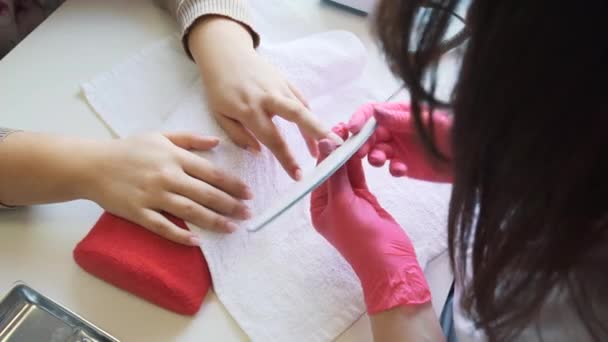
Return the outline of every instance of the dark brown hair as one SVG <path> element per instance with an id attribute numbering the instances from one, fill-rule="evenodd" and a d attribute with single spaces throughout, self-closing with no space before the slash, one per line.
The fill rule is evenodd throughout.
<path id="1" fill-rule="evenodd" d="M 421 118 L 421 107 L 450 109 L 454 117 L 452 133 L 454 180 L 448 220 L 449 245 L 452 267 L 457 274 L 471 276 L 470 283 L 459 279 L 464 290 L 460 305 L 492 341 L 512 340 L 527 326 L 537 321 L 542 306 L 551 292 L 563 290 L 580 318 L 579 322 L 563 322 L 581 327 L 595 340 L 608 340 L 608 90 L 608 32 L 606 25 L 608 2 L 599 0 L 558 3 L 551 1 L 509 0 L 499 1 L 471 0 L 465 20 L 467 40 L 463 47 L 462 64 L 451 99 L 445 102 L 437 100 L 435 93 L 438 54 L 442 49 L 442 40 L 460 2 L 456 0 L 419 1 L 411 0 L 383 0 L 379 5 L 375 18 L 377 34 L 394 70 L 405 82 L 410 92 L 413 117 L 430 151 L 440 158 L 434 144 L 432 125 Z M 420 17 L 420 9 L 430 5 L 435 9 Z M 471 251 L 470 265 L 466 263 L 467 250 Z"/>

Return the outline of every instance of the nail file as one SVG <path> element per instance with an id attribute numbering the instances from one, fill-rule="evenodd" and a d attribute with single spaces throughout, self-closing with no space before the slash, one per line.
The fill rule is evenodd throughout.
<path id="1" fill-rule="evenodd" d="M 351 136 L 341 145 L 321 162 L 316 167 L 313 171 L 298 182 L 291 188 L 280 198 L 260 214 L 250 220 L 247 224 L 247 230 L 251 232 L 258 231 L 271 222 L 326 180 L 342 166 L 358 151 L 373 133 L 377 125 L 375 118 L 371 117 L 364 125 L 359 133 Z"/>

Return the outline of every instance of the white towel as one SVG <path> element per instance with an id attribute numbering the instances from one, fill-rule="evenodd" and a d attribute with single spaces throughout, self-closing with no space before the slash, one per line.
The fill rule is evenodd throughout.
<path id="1" fill-rule="evenodd" d="M 306 198 L 260 232 L 250 233 L 243 229 L 228 235 L 201 230 L 202 248 L 210 268 L 216 294 L 247 335 L 254 341 L 327 341 L 335 338 L 355 321 L 365 310 L 360 285 L 351 268 L 329 244 L 313 230 L 308 210 L 310 197 Z M 202 155 L 241 177 L 252 187 L 255 197 L 249 204 L 255 214 L 275 200 L 292 182 L 266 148 L 260 156 L 254 156 L 238 148 L 229 141 L 207 111 L 200 83 L 195 81 L 196 70 L 182 54 L 176 52 L 180 43 L 171 39 L 160 43 L 131 58 L 111 71 L 98 76 L 83 86 L 86 97 L 101 117 L 120 135 L 149 130 L 188 129 L 219 136 L 223 142 L 213 151 Z M 347 32 L 330 32 L 309 37 L 286 44 L 261 48 L 261 52 L 283 71 L 288 79 L 308 97 L 313 112 L 329 124 L 345 121 L 361 103 L 384 100 L 395 89 L 380 89 L 361 82 L 360 76 L 365 64 L 365 50 L 356 37 Z M 413 241 L 420 262 L 423 266 L 446 248 L 445 223 L 449 187 L 389 177 L 387 170 L 367 167 L 368 183 L 380 201 L 405 229 Z M 294 151 L 305 172 L 315 166 L 313 162 L 296 127 L 281 120 L 275 120 Z M 163 68 L 176 72 L 178 76 L 163 72 Z M 174 110 L 168 109 L 178 103 Z"/>

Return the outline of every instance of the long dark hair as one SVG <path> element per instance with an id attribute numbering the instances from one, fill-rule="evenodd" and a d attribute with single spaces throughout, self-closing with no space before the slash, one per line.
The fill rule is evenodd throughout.
<path id="1" fill-rule="evenodd" d="M 452 267 L 458 275 L 470 274 L 470 281 L 459 279 L 464 290 L 460 305 L 493 342 L 516 338 L 523 329 L 536 321 L 548 296 L 556 291 L 567 296 L 581 321 L 566 323 L 582 326 L 594 340 L 608 340 L 608 146 L 608 32 L 606 25 L 608 2 L 596 0 L 561 3 L 552 1 L 508 0 L 499 1 L 471 0 L 465 20 L 467 40 L 463 48 L 462 65 L 450 101 L 441 102 L 434 95 L 438 58 L 442 40 L 460 2 L 456 0 L 385 0 L 380 3 L 375 16 L 376 31 L 389 62 L 410 89 L 412 115 L 430 152 L 442 159 L 434 145 L 432 125 L 422 119 L 421 108 L 449 108 L 454 116 L 452 134 L 454 181 L 448 220 L 449 245 Z M 420 17 L 420 8 L 431 5 L 435 9 Z M 469 266 L 466 261 L 468 249 L 471 253 Z"/>

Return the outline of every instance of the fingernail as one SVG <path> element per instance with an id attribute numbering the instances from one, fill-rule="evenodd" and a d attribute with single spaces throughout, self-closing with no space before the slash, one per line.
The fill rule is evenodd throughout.
<path id="1" fill-rule="evenodd" d="M 188 243 L 193 246 L 200 246 L 201 242 L 199 238 L 200 237 L 194 236 L 190 236 L 188 240 Z"/>
<path id="2" fill-rule="evenodd" d="M 390 169 L 391 174 L 398 177 L 403 176 L 407 173 L 407 166 L 404 164 L 399 164 L 395 165 L 392 165 L 392 167 Z"/>
<path id="3" fill-rule="evenodd" d="M 248 219 L 252 217 L 252 213 L 250 209 L 247 207 L 242 207 L 241 211 L 241 217 L 245 218 L 243 219 Z"/>
<path id="4" fill-rule="evenodd" d="M 237 230 L 239 226 L 234 223 L 229 221 L 227 221 L 224 226 L 229 232 L 233 232 Z"/>
<path id="5" fill-rule="evenodd" d="M 339 135 L 334 132 L 330 132 L 328 135 L 328 138 L 335 142 L 337 145 L 341 145 L 345 142 L 344 141 Z"/>
<path id="6" fill-rule="evenodd" d="M 248 187 L 245 187 L 243 191 L 243 195 L 244 199 L 252 199 L 254 195 L 253 194 L 252 190 Z"/>
<path id="7" fill-rule="evenodd" d="M 384 163 L 386 160 L 386 155 L 383 151 L 379 150 L 376 149 L 369 153 L 369 157 L 370 161 L 379 162 Z"/>
<path id="8" fill-rule="evenodd" d="M 294 174 L 294 176 L 295 180 L 300 181 L 302 177 L 302 173 L 300 168 L 296 168 L 293 174 Z"/>
<path id="9" fill-rule="evenodd" d="M 256 149 L 252 147 L 247 145 L 247 146 L 244 147 L 245 150 L 250 153 L 254 155 L 256 155 L 261 151 L 259 151 Z"/>

